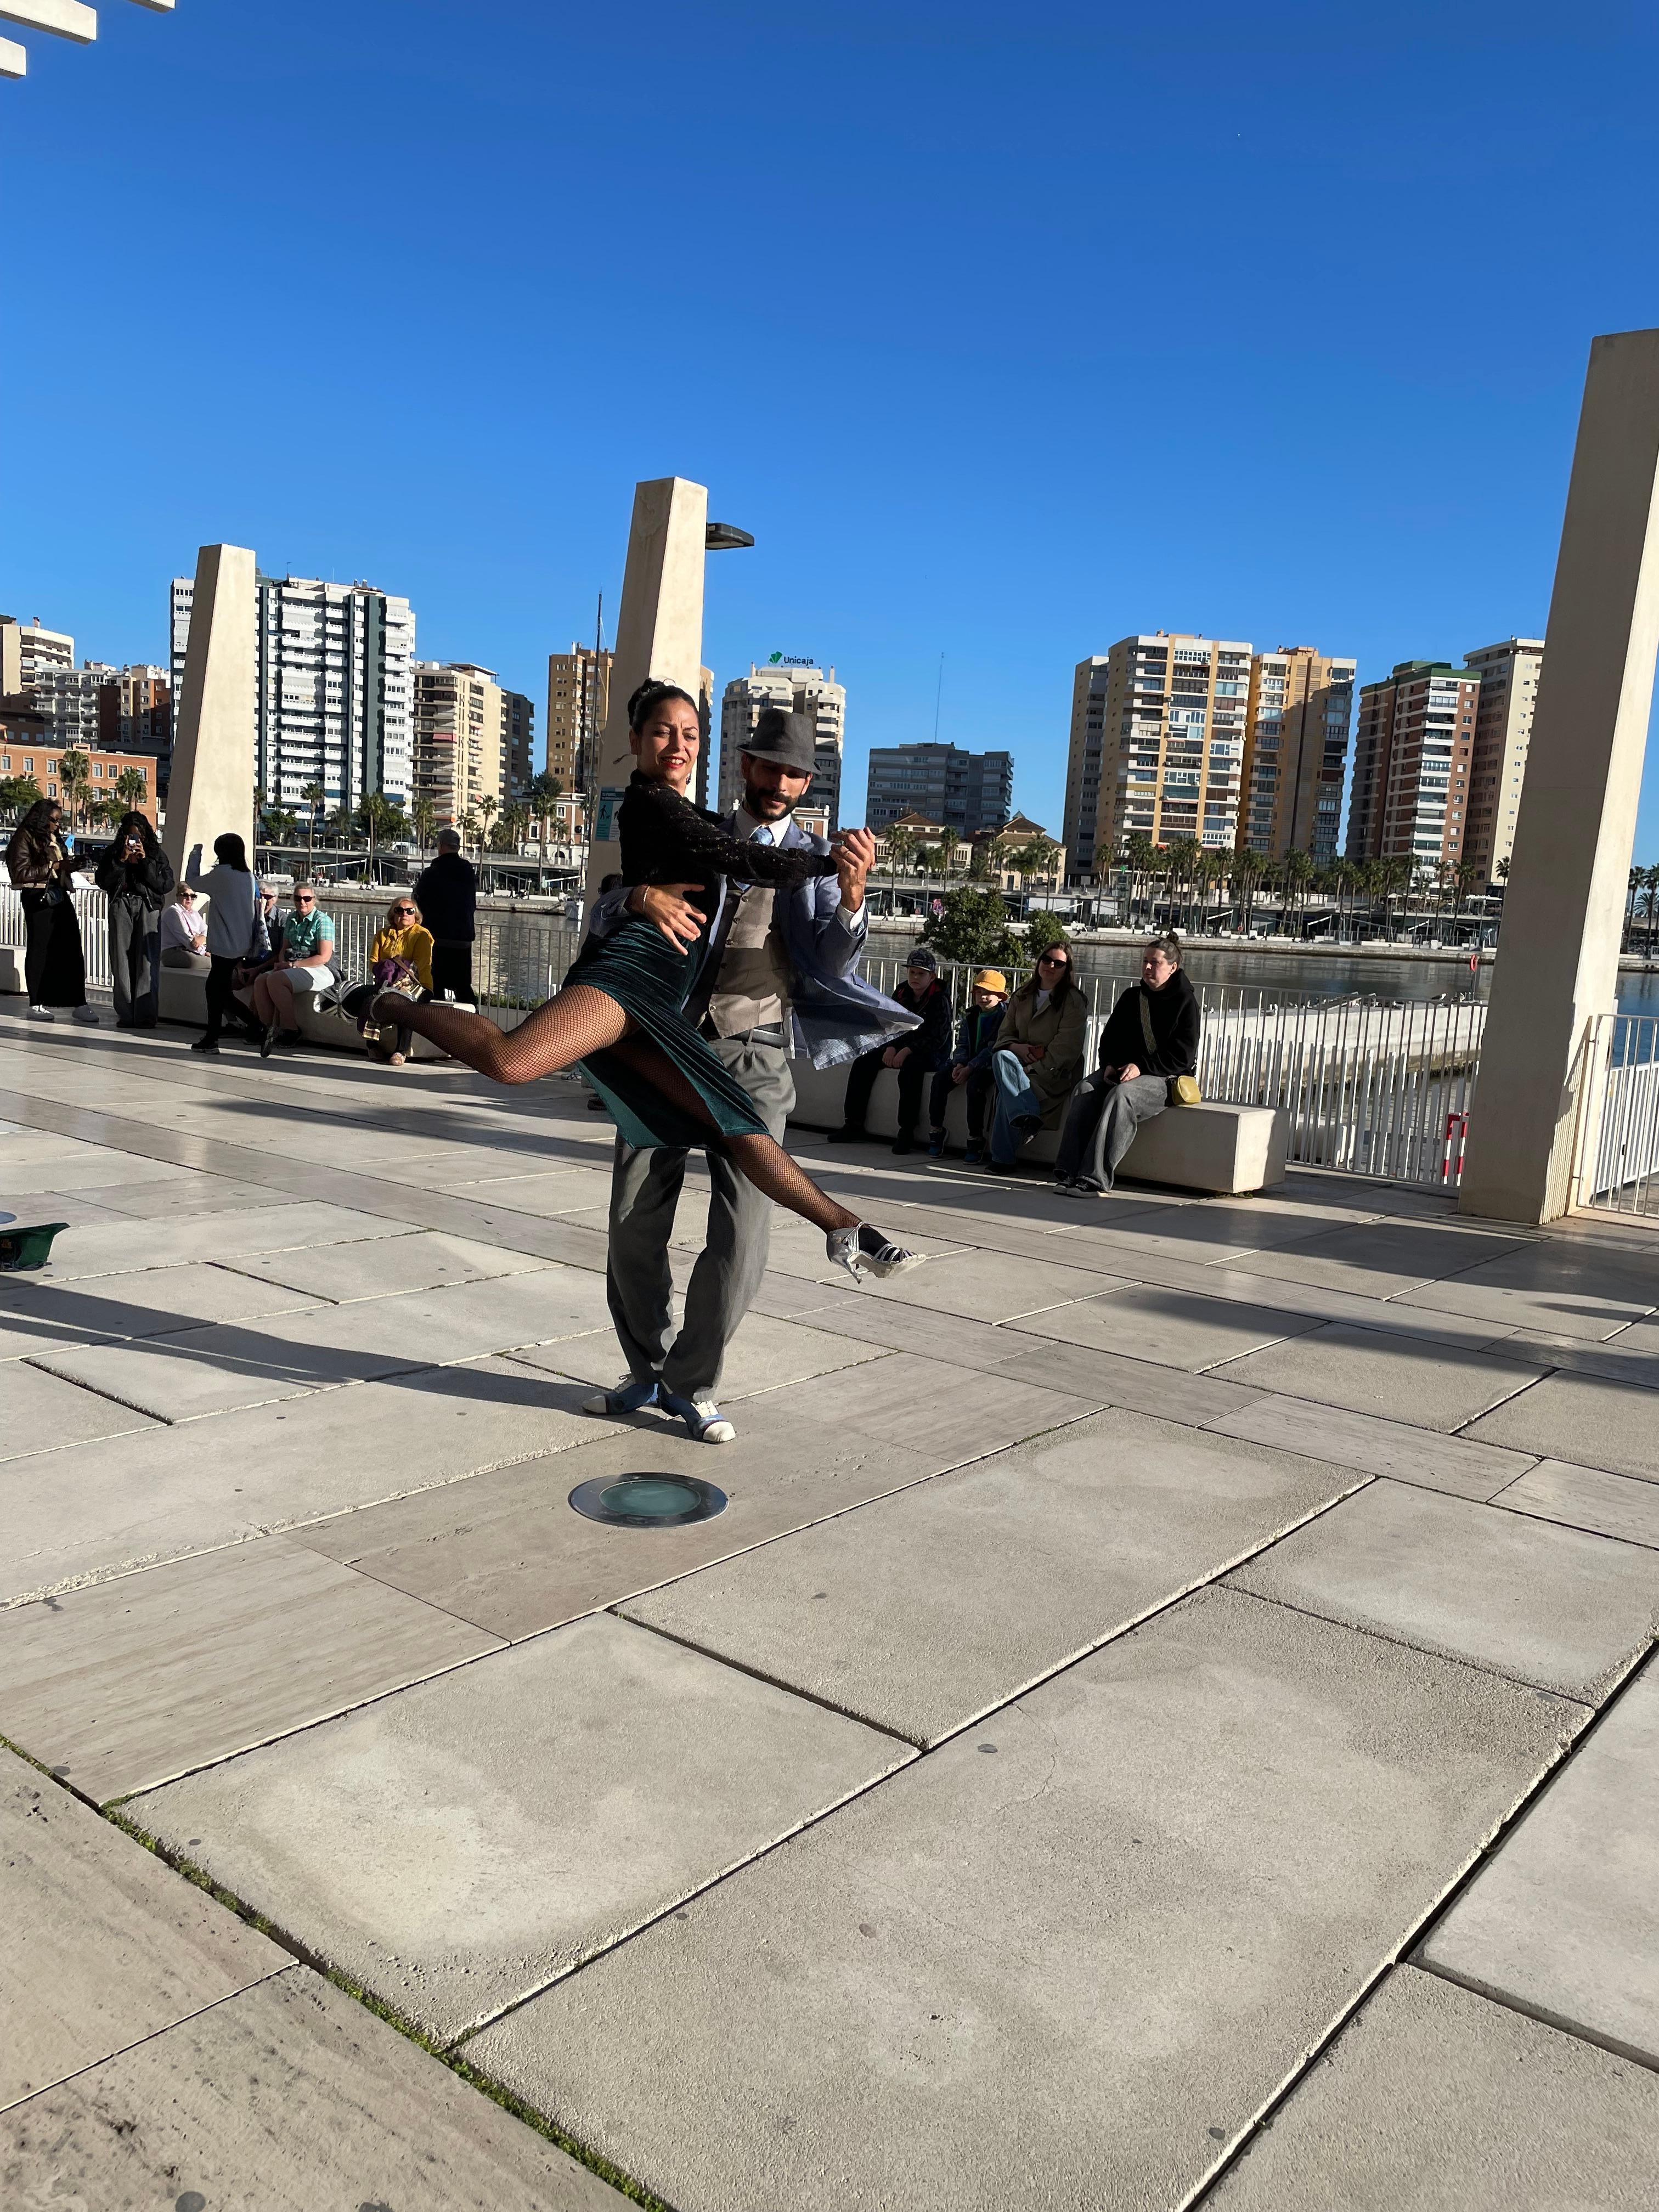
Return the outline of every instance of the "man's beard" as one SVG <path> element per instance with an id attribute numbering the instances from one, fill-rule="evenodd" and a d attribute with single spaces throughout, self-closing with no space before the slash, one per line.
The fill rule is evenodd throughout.
<path id="1" fill-rule="evenodd" d="M 787 819 L 793 815 L 798 801 L 787 799 L 776 792 L 757 793 L 745 784 L 744 787 L 744 805 L 755 820 L 766 822 Z"/>

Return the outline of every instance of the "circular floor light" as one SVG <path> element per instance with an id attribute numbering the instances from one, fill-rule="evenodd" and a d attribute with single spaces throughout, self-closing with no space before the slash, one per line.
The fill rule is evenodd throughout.
<path id="1" fill-rule="evenodd" d="M 569 1506 L 586 1518 L 612 1526 L 664 1528 L 679 1526 L 708 1519 L 725 1510 L 726 1494 L 711 1484 L 690 1476 L 659 1473 L 637 1473 L 589 1480 L 577 1486 L 568 1496 Z"/>

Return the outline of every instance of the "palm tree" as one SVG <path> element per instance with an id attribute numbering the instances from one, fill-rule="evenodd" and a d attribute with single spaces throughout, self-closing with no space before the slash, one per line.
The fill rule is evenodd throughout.
<path id="1" fill-rule="evenodd" d="M 1659 866 L 1646 867 L 1641 872 L 1643 878 L 1640 902 L 1645 921 L 1644 958 L 1651 960 L 1656 913 L 1659 911 Z"/>
<path id="2" fill-rule="evenodd" d="M 115 793 L 127 809 L 138 810 L 149 796 L 149 785 L 144 772 L 133 766 L 128 766 L 121 770 L 115 781 Z"/>
<path id="3" fill-rule="evenodd" d="M 311 811 L 307 838 L 307 872 L 310 872 L 313 856 L 316 830 L 320 812 L 326 801 L 326 793 L 321 782 L 313 781 L 302 787 L 301 796 Z"/>
<path id="4" fill-rule="evenodd" d="M 475 809 L 483 827 L 483 836 L 487 838 L 493 818 L 501 811 L 501 802 L 494 794 L 484 793 L 475 803 Z M 478 858 L 482 860 L 483 847 L 482 838 L 478 846 Z"/>
<path id="5" fill-rule="evenodd" d="M 940 872 L 942 879 L 948 888 L 950 876 L 956 853 L 961 842 L 960 835 L 955 828 L 948 825 L 941 832 L 938 848 L 941 864 Z"/>
<path id="6" fill-rule="evenodd" d="M 86 787 L 90 779 L 91 765 L 88 757 L 83 752 L 70 748 L 62 753 L 58 764 L 58 777 L 72 828 L 84 814 Z"/>
<path id="7" fill-rule="evenodd" d="M 417 846 L 422 854 L 429 848 L 437 830 L 437 808 L 430 798 L 422 795 L 412 799 L 409 810 L 410 817 Z"/>
<path id="8" fill-rule="evenodd" d="M 1129 873 L 1128 912 L 1126 918 L 1133 927 L 1138 883 L 1143 879 L 1149 883 L 1155 861 L 1155 850 L 1149 834 L 1143 830 L 1131 832 L 1124 842 L 1124 857 Z"/>
<path id="9" fill-rule="evenodd" d="M 883 844 L 889 867 L 890 891 L 889 902 L 896 904 L 896 878 L 900 867 L 913 860 L 916 848 L 916 839 L 914 831 L 895 825 L 883 833 Z"/>
<path id="10" fill-rule="evenodd" d="M 1307 897 L 1315 873 L 1315 865 L 1310 854 L 1298 848 L 1286 854 L 1282 863 L 1282 872 L 1286 900 L 1287 919 L 1293 920 L 1299 906 L 1305 924 Z"/>
<path id="11" fill-rule="evenodd" d="M 538 847 L 544 851 L 548 840 L 548 820 L 558 799 L 564 794 L 561 779 L 551 771 L 543 770 L 533 778 L 528 788 L 527 799 L 537 823 Z"/>

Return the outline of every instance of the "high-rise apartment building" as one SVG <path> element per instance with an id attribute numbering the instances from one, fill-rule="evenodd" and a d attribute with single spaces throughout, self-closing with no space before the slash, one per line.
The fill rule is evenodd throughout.
<path id="1" fill-rule="evenodd" d="M 533 706 L 526 696 L 504 690 L 489 670 L 472 664 L 414 663 L 414 796 L 432 801 L 441 827 L 459 823 L 489 798 L 501 809 L 524 796 L 531 781 L 533 741 Z"/>
<path id="2" fill-rule="evenodd" d="M 37 714 L 45 719 L 50 732 L 49 742 L 57 747 L 88 749 L 99 745 L 100 734 L 100 694 L 103 686 L 118 678 L 119 672 L 112 666 L 88 661 L 77 667 L 40 659 L 35 663 L 23 686 Z"/>
<path id="3" fill-rule="evenodd" d="M 1129 836 L 1142 832 L 1160 845 L 1190 838 L 1206 848 L 1231 848 L 1237 835 L 1246 721 L 1251 687 L 1250 643 L 1162 632 L 1128 637 L 1079 664 L 1075 674 L 1063 840 L 1079 874 L 1109 866 Z"/>
<path id="4" fill-rule="evenodd" d="M 165 793 L 172 746 L 171 687 L 167 669 L 148 665 L 125 665 L 102 684 L 98 692 L 99 743 L 105 750 L 138 753 L 156 761 L 161 783 Z"/>
<path id="5" fill-rule="evenodd" d="M 412 795 L 415 617 L 407 600 L 360 581 L 350 585 L 260 574 L 257 578 L 256 783 L 272 804 L 302 807 L 305 787 L 320 783 L 331 806 L 352 808 L 373 791 L 402 804 Z M 192 579 L 174 578 L 171 602 L 171 685 L 175 701 L 181 696 L 193 592 Z"/>
<path id="6" fill-rule="evenodd" d="M 763 710 L 770 705 L 806 715 L 813 721 L 816 734 L 814 779 L 802 803 L 801 815 L 815 811 L 834 832 L 838 827 L 845 727 L 845 690 L 836 682 L 833 665 L 827 673 L 804 662 L 781 662 L 764 666 L 752 664 L 747 676 L 732 678 L 726 687 L 722 701 L 718 808 L 723 813 L 737 805 L 742 789 L 739 756 Z"/>
<path id="7" fill-rule="evenodd" d="M 33 688 L 38 674 L 49 670 L 73 670 L 75 664 L 73 636 L 45 629 L 37 619 L 25 625 L 11 616 L 0 615 L 0 696 L 18 697 Z"/>
<path id="8" fill-rule="evenodd" d="M 1006 750 L 974 754 L 949 743 L 921 743 L 891 748 L 872 748 L 869 757 L 866 823 L 878 833 L 908 812 L 915 812 L 968 838 L 1006 826 L 1012 812 L 1013 758 Z"/>
<path id="9" fill-rule="evenodd" d="M 1442 861 L 1456 866 L 1462 859 L 1470 795 L 1470 772 L 1481 682 L 1479 673 L 1445 663 L 1409 661 L 1397 664 L 1389 678 L 1361 688 L 1346 854 L 1351 860 L 1403 858 L 1431 869 Z"/>
<path id="10" fill-rule="evenodd" d="M 567 793 L 586 791 L 590 760 L 597 761 L 599 743 L 607 718 L 614 653 L 574 643 L 569 653 L 549 655 L 545 767 Z"/>
<path id="11" fill-rule="evenodd" d="M 1322 863 L 1335 859 L 1353 702 L 1354 660 L 1333 659 L 1310 647 L 1292 647 L 1256 654 L 1252 660 L 1237 842 L 1240 848 L 1273 857 L 1303 850 Z"/>
<path id="12" fill-rule="evenodd" d="M 1503 879 L 1500 870 L 1511 854 L 1544 652 L 1543 640 L 1516 637 L 1466 653 L 1465 665 L 1480 679 L 1462 857 L 1475 871 L 1475 888 L 1481 891 Z"/>

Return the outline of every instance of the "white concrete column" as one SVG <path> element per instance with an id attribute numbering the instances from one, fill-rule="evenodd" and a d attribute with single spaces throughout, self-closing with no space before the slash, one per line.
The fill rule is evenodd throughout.
<path id="1" fill-rule="evenodd" d="M 228 831 L 241 835 L 253 861 L 253 799 L 257 735 L 257 599 L 255 554 L 247 549 L 218 544 L 199 549 L 181 695 L 176 708 L 164 847 L 180 876 L 199 847 L 202 865 L 211 866 L 214 838 Z"/>
<path id="2" fill-rule="evenodd" d="M 634 765 L 628 741 L 627 699 L 648 676 L 680 684 L 695 701 L 700 695 L 708 498 L 707 488 L 675 477 L 636 484 L 605 726 L 600 750 L 596 813 L 591 829 L 587 895 L 591 902 L 603 877 L 620 865 L 613 817 Z"/>
<path id="3" fill-rule="evenodd" d="M 1622 922 L 1659 641 L 1659 330 L 1602 336 L 1593 342 L 1548 622 L 1547 641 L 1468 1137 L 1460 1205 L 1466 1212 L 1536 1224 L 1558 1218 L 1570 1205 L 1573 1143 L 1580 1116 L 1595 1112 L 1585 1047 L 1593 1018 L 1613 1011 Z"/>

